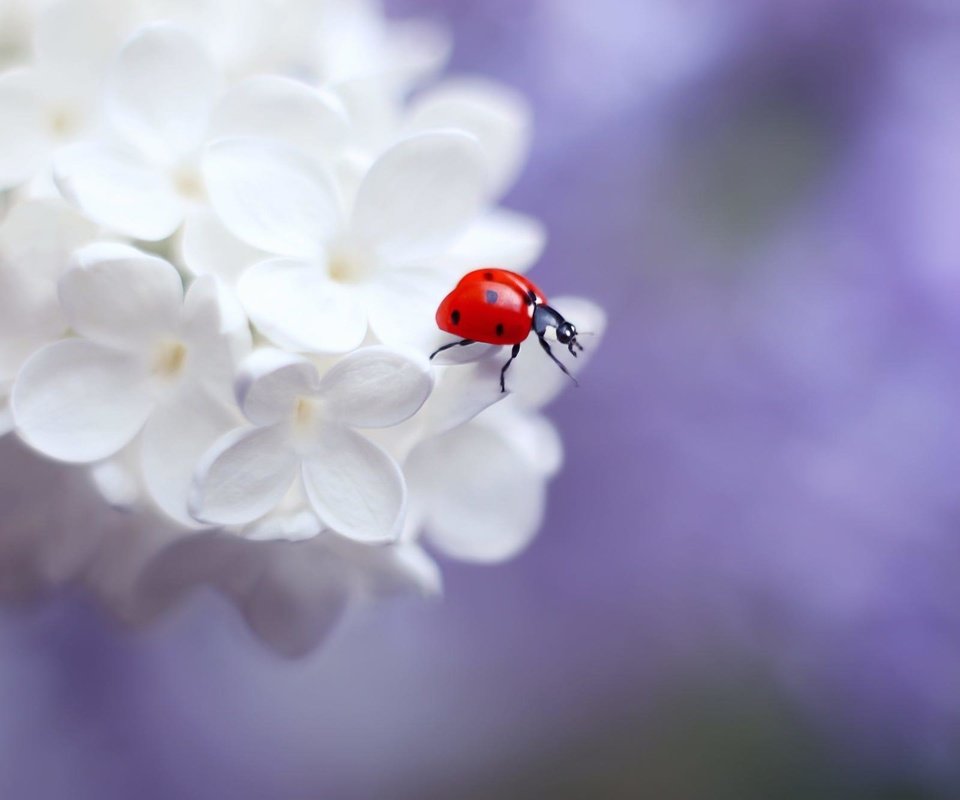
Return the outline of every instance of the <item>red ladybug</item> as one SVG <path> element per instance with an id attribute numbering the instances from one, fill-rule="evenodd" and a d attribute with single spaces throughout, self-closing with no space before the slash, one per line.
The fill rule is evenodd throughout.
<path id="1" fill-rule="evenodd" d="M 498 345 L 512 345 L 511 356 L 502 369 L 500 379 L 501 391 L 505 391 L 505 373 L 520 351 L 521 344 L 532 332 L 536 334 L 543 349 L 564 373 L 572 377 L 562 362 L 557 359 L 545 338 L 546 329 L 554 326 L 558 343 L 566 345 L 573 356 L 583 348 L 577 341 L 577 329 L 547 304 L 545 294 L 528 279 L 516 273 L 504 269 L 486 268 L 473 271 L 464 276 L 453 290 L 441 303 L 435 316 L 440 330 L 463 337 L 458 341 L 444 345 L 431 354 L 431 359 L 439 353 L 452 347 L 469 345 L 479 342 Z"/>

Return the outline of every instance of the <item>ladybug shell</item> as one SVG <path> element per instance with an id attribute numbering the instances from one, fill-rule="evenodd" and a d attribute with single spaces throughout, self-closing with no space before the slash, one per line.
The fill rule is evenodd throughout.
<path id="1" fill-rule="evenodd" d="M 450 294 L 441 302 L 436 315 L 436 323 L 441 330 L 468 339 L 483 343 L 509 345 L 521 343 L 531 333 L 534 305 L 546 303 L 546 298 L 538 287 L 526 278 L 508 270 L 489 268 L 473 271 L 464 276 Z"/>

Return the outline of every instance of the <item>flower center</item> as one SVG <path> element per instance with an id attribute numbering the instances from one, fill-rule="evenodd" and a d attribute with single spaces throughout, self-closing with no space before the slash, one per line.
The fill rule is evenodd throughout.
<path id="1" fill-rule="evenodd" d="M 357 284 L 365 282 L 373 271 L 372 259 L 360 248 L 347 245 L 338 245 L 331 249 L 328 262 L 328 275 L 333 281 L 344 284 Z"/>
<path id="2" fill-rule="evenodd" d="M 81 125 L 80 117 L 78 113 L 72 109 L 65 107 L 60 107 L 52 110 L 49 115 L 48 121 L 51 132 L 55 138 L 61 140 L 68 139 L 80 129 Z"/>
<path id="3" fill-rule="evenodd" d="M 153 373 L 164 378 L 174 378 L 182 372 L 187 358 L 188 350 L 185 344 L 179 341 L 173 340 L 161 343 L 155 353 L 153 363 Z"/>
<path id="4" fill-rule="evenodd" d="M 174 173 L 173 178 L 174 186 L 178 194 L 185 199 L 190 201 L 201 202 L 205 201 L 207 196 L 205 186 L 202 177 L 197 169 L 191 166 L 179 167 Z"/>
<path id="5" fill-rule="evenodd" d="M 315 412 L 315 405 L 310 398 L 304 397 L 299 397 L 296 402 L 294 414 L 295 424 L 300 428 L 308 427 L 313 420 Z"/>
<path id="6" fill-rule="evenodd" d="M 291 427 L 295 447 L 305 452 L 309 450 L 315 438 L 315 434 L 322 423 L 321 406 L 317 399 L 309 396 L 299 396 L 294 403 Z"/>

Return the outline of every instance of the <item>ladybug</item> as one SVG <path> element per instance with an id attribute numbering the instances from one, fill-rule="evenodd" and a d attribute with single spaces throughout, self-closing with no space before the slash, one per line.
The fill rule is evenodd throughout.
<path id="1" fill-rule="evenodd" d="M 574 358 L 583 347 L 577 342 L 577 329 L 554 309 L 548 305 L 544 293 L 526 277 L 504 269 L 484 268 L 466 274 L 440 304 L 436 314 L 437 326 L 444 331 L 464 338 L 442 346 L 430 355 L 431 360 L 439 353 L 453 347 L 466 346 L 480 342 L 497 345 L 512 345 L 510 357 L 501 370 L 500 379 L 501 392 L 505 392 L 505 375 L 512 362 L 520 352 L 521 345 L 533 331 L 537 336 L 541 347 L 563 372 L 573 379 L 566 367 L 555 355 L 544 336 L 549 327 L 555 328 L 558 343 L 566 345 Z"/>

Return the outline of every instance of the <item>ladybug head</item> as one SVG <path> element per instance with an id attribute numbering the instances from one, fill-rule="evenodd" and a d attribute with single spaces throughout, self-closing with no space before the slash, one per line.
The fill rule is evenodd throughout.
<path id="1" fill-rule="evenodd" d="M 571 322 L 563 321 L 556 329 L 557 341 L 563 345 L 567 345 L 569 350 L 572 355 L 577 356 L 576 348 L 582 351 L 583 347 L 577 342 L 577 332 L 576 328 Z"/>

